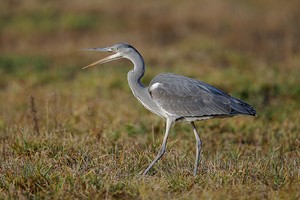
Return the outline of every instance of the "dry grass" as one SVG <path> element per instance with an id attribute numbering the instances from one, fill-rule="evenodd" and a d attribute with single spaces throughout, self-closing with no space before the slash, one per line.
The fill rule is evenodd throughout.
<path id="1" fill-rule="evenodd" d="M 120 2 L 104 1 L 48 1 L 29 0 L 25 2 L 13 1 L 3 1 L 0 10 L 0 74 L 0 197 L 4 199 L 96 199 L 288 199 L 300 199 L 300 136 L 300 102 L 300 54 L 299 1 L 294 0 L 287 2 L 265 0 L 247 1 L 228 0 L 224 1 L 168 1 L 156 2 L 124 1 Z M 144 178 L 139 175 L 155 156 L 160 146 L 164 129 L 162 120 L 146 110 L 134 99 L 126 82 L 126 73 L 130 68 L 130 62 L 122 61 L 82 72 L 81 67 L 105 55 L 77 51 L 85 47 L 107 46 L 124 40 L 136 46 L 145 58 L 148 68 L 143 81 L 147 84 L 156 74 L 167 71 L 178 73 L 205 81 L 247 101 L 257 109 L 258 118 L 240 117 L 228 119 L 197 122 L 203 142 L 201 166 L 197 177 L 192 176 L 195 142 L 190 125 L 182 123 L 173 126 L 166 154 Z"/>

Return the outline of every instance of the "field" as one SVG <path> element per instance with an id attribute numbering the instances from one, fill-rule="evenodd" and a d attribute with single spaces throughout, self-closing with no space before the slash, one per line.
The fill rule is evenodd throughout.
<path id="1" fill-rule="evenodd" d="M 0 4 L 0 193 L 0 199 L 296 199 L 300 199 L 300 28 L 300 1 L 254 0 L 154 1 L 94 1 L 66 0 L 40 1 L 36 0 L 18 1 L 3 0 Z M 166 154 L 145 177 L 140 175 L 156 155 L 162 142 L 164 131 L 164 120 L 146 110 L 133 96 L 128 85 L 126 76 L 132 65 L 129 61 L 121 60 L 86 70 L 82 67 L 108 55 L 107 53 L 81 51 L 82 48 L 108 46 L 121 42 L 127 42 L 136 47 L 144 57 L 147 68 L 142 82 L 147 85 L 155 75 L 164 72 L 173 72 L 204 81 L 248 102 L 257 110 L 257 117 L 240 116 L 232 118 L 196 122 L 203 143 L 202 158 L 197 177 L 193 176 L 195 149 L 195 139 L 190 124 L 178 123 L 171 130 Z"/>

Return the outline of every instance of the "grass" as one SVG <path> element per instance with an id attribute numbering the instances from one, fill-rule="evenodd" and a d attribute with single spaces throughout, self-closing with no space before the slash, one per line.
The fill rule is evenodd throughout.
<path id="1" fill-rule="evenodd" d="M 110 1 L 97 2 L 67 1 L 44 2 L 30 0 L 25 3 L 5 1 L 0 9 L 0 52 L 0 156 L 0 199 L 199 199 L 300 199 L 300 173 L 300 126 L 298 122 L 300 118 L 300 88 L 299 84 L 300 68 L 299 30 L 297 23 L 300 16 L 298 11 L 299 1 L 291 1 L 283 4 L 279 1 L 204 1 L 197 3 L 190 1 L 179 2 L 169 1 L 158 3 L 127 1 L 118 4 Z M 84 71 L 80 67 L 105 56 L 98 53 L 85 53 L 77 50 L 86 47 L 106 46 L 122 41 L 129 42 L 137 48 L 145 58 L 147 69 L 143 82 L 147 85 L 156 74 L 168 71 L 203 80 L 237 97 L 245 100 L 255 107 L 258 114 L 257 118 L 239 117 L 196 122 L 204 145 L 198 176 L 192 177 L 195 149 L 195 141 L 190 125 L 180 122 L 172 128 L 166 154 L 153 168 L 147 176 L 140 175 L 156 155 L 161 145 L 164 129 L 164 121 L 149 112 L 135 100 L 126 82 L 126 73 L 131 69 L 129 61 L 120 61 Z"/>

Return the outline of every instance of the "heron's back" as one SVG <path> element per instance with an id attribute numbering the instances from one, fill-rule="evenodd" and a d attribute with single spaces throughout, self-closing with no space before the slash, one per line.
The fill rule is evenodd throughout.
<path id="1" fill-rule="evenodd" d="M 214 87 L 206 83 L 186 77 L 170 73 L 164 73 L 157 76 L 152 80 L 149 86 L 149 92 L 152 98 L 160 108 L 170 115 L 176 116 L 181 119 L 183 118 L 188 119 L 199 119 L 215 117 L 230 116 L 241 114 L 248 115 L 255 115 L 256 112 L 250 105 L 243 101 L 233 97 Z"/>

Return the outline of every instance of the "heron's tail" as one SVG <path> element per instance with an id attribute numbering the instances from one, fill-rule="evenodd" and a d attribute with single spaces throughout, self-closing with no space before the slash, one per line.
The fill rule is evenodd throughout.
<path id="1" fill-rule="evenodd" d="M 230 101 L 231 105 L 231 109 L 232 109 L 230 114 L 235 115 L 242 114 L 247 115 L 251 115 L 256 116 L 256 110 L 251 106 L 247 103 L 239 99 L 232 97 L 231 97 Z"/>

